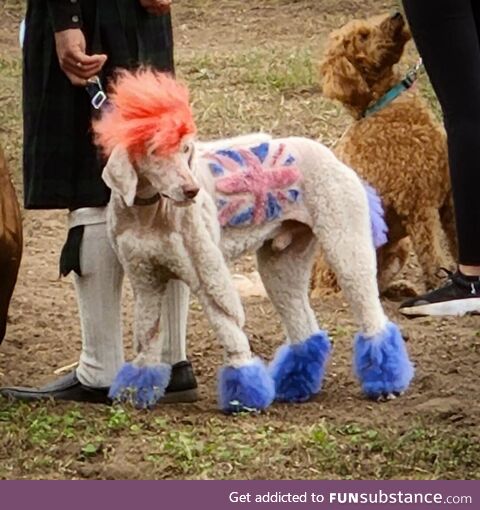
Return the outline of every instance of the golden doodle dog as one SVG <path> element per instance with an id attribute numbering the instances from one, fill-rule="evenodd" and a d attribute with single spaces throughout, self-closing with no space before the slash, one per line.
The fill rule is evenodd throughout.
<path id="1" fill-rule="evenodd" d="M 16 282 L 22 254 L 22 228 L 20 211 L 14 188 L 11 182 L 3 152 L 0 146 L 0 344 L 5 337 L 8 311 L 11 298 Z"/>
<path id="2" fill-rule="evenodd" d="M 324 96 L 342 103 L 354 120 L 337 144 L 334 150 L 337 156 L 377 190 L 383 201 L 389 230 L 388 243 L 378 251 L 378 274 L 380 291 L 385 292 L 402 269 L 412 248 L 416 255 L 423 274 L 423 283 L 429 288 L 435 286 L 437 269 L 448 265 L 456 250 L 455 231 L 451 199 L 445 132 L 416 88 L 409 88 L 389 102 L 404 77 L 396 67 L 411 36 L 402 15 L 397 13 L 393 15 L 352 21 L 330 35 L 321 66 L 322 87 Z M 316 264 L 312 284 L 313 294 L 321 294 L 335 282 L 321 257 Z"/>

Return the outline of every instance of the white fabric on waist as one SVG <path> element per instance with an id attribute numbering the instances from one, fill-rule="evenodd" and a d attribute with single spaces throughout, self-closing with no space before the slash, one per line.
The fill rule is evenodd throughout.
<path id="1" fill-rule="evenodd" d="M 71 211 L 68 215 L 68 229 L 81 225 L 92 225 L 97 224 L 106 223 L 106 215 L 107 207 L 88 207 L 86 208 L 82 208 Z"/>

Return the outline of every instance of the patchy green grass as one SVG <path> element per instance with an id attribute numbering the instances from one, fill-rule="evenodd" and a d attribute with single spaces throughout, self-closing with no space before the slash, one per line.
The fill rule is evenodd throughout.
<path id="1" fill-rule="evenodd" d="M 320 95 L 317 74 L 316 53 L 307 47 L 290 48 L 278 47 L 257 49 L 248 47 L 225 52 L 196 53 L 191 51 L 179 52 L 178 65 L 180 77 L 188 81 L 192 92 L 192 98 L 201 137 L 221 137 L 254 131 L 267 131 L 281 136 L 293 133 L 320 139 L 330 145 L 339 135 L 349 120 L 337 105 L 324 100 Z"/>
<path id="2" fill-rule="evenodd" d="M 420 88 L 423 95 L 426 99 L 439 120 L 443 119 L 442 118 L 442 114 L 440 106 L 437 98 L 431 84 L 428 79 L 424 74 L 420 80 Z"/>
<path id="3" fill-rule="evenodd" d="M 118 468 L 117 462 L 130 467 L 132 477 L 157 478 L 192 478 L 211 479 L 259 477 L 270 478 L 413 478 L 418 479 L 455 478 L 477 478 L 480 474 L 480 444 L 464 432 L 449 428 L 436 428 L 419 423 L 409 430 L 400 432 L 394 428 L 367 427 L 354 423 L 338 426 L 321 421 L 310 426 L 290 425 L 268 420 L 268 416 L 241 416 L 233 417 L 209 416 L 184 419 L 178 417 L 153 415 L 119 407 L 88 409 L 77 406 L 26 405 L 2 403 L 0 414 L 0 478 L 29 476 L 34 478 L 83 477 L 93 469 L 94 474 L 108 477 L 111 469 Z"/>
<path id="4" fill-rule="evenodd" d="M 194 406 L 160 408 L 148 413 L 120 407 L 99 407 L 64 404 L 13 404 L 0 399 L 0 478 L 201 478 L 205 479 L 258 478 L 379 478 L 478 478 L 480 474 L 480 444 L 474 430 L 442 421 L 434 422 L 412 417 L 386 427 L 375 423 L 345 423 L 345 417 L 326 422 L 322 420 L 322 404 L 313 420 L 295 405 L 285 413 L 282 406 L 265 415 L 228 417 Z M 328 144 L 334 143 L 350 120 L 339 106 L 323 99 L 318 90 L 317 66 L 322 40 L 311 36 L 295 40 L 279 38 L 260 45 L 254 40 L 224 47 L 216 42 L 212 48 L 176 45 L 178 74 L 189 83 L 201 137 L 206 138 L 263 130 L 279 135 L 294 134 L 318 138 Z M 18 185 L 20 181 L 21 125 L 20 93 L 21 69 L 15 34 L 23 7 L 21 0 L 4 0 L 3 7 L 13 34 L 11 47 L 0 46 L 0 141 L 6 150 Z M 220 2 L 225 9 L 237 9 L 242 17 L 246 6 L 236 0 L 179 0 L 185 21 L 196 23 L 196 31 L 207 27 Z M 333 313 L 323 321 L 335 342 L 346 342 L 354 335 L 353 326 Z M 350 12 L 340 13 L 332 0 L 318 18 L 304 21 L 321 25 L 330 14 L 338 21 L 352 16 Z M 259 6 L 292 5 L 307 6 L 307 1 L 255 0 Z M 438 107 L 430 86 L 424 75 L 420 85 L 434 108 Z M 377 0 L 362 3 L 362 9 L 378 7 Z M 412 52 L 408 57 L 408 63 L 415 62 L 416 55 Z M 318 2 L 310 2 L 310 8 L 315 9 Z M 382 8 L 394 2 L 382 2 Z M 359 400 L 358 406 L 368 405 Z"/>
<path id="5" fill-rule="evenodd" d="M 21 132 L 21 64 L 18 58 L 10 56 L 3 57 L 0 53 L 0 141 L 7 154 L 18 160 L 21 148 L 21 137 L 17 135 Z"/>

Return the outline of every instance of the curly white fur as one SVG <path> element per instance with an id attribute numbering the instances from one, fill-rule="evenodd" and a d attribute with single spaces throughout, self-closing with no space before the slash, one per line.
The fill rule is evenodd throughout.
<path id="1" fill-rule="evenodd" d="M 318 242 L 336 274 L 359 325 L 366 337 L 374 337 L 386 328 L 387 321 L 378 296 L 375 252 L 372 244 L 368 206 L 364 188 L 355 172 L 339 161 L 329 149 L 319 143 L 303 138 L 270 139 L 269 135 L 256 134 L 233 139 L 207 143 L 194 142 L 187 138 L 180 153 L 168 161 L 149 155 L 134 168 L 126 152 L 119 147 L 114 150 L 104 171 L 104 179 L 113 190 L 107 217 L 111 239 L 118 256 L 131 280 L 135 296 L 135 343 L 138 354 L 134 362 L 137 366 L 159 365 L 162 339 L 158 333 L 161 303 L 169 279 L 179 279 L 187 284 L 200 301 L 216 334 L 224 349 L 226 366 L 245 367 L 253 358 L 244 330 L 244 311 L 226 262 L 248 251 L 256 251 L 260 274 L 266 289 L 281 318 L 290 342 L 301 342 L 318 332 L 319 328 L 308 298 L 309 278 Z M 253 144 L 267 141 L 274 151 L 283 143 L 303 176 L 299 184 L 302 200 L 279 218 L 256 225 L 221 228 L 216 203 L 215 179 L 210 170 L 205 154 L 218 149 L 236 147 L 249 149 Z M 185 201 L 178 198 L 181 194 L 173 185 L 176 178 L 180 186 L 198 186 L 200 190 L 194 201 Z M 135 196 L 147 198 L 159 192 L 175 199 L 162 198 L 152 205 L 132 206 Z"/>

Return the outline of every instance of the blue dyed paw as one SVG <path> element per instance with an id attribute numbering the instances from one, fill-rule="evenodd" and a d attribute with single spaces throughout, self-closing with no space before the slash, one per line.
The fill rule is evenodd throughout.
<path id="1" fill-rule="evenodd" d="M 112 400 L 130 403 L 138 408 L 149 408 L 156 404 L 163 395 L 170 380 L 171 370 L 171 366 L 166 364 L 162 364 L 154 366 L 145 366 L 139 367 L 131 363 L 125 363 L 118 373 L 109 391 L 109 396 Z"/>
<path id="2" fill-rule="evenodd" d="M 237 368 L 228 366 L 221 369 L 219 375 L 218 387 L 220 408 L 227 413 L 233 413 L 247 411 L 259 411 L 268 407 L 274 399 L 275 395 L 275 391 L 274 384 L 262 360 L 256 358 L 252 362 Z"/>
<path id="3" fill-rule="evenodd" d="M 304 402 L 320 391 L 325 371 L 326 362 L 331 350 L 331 344 L 327 334 L 320 331 L 301 343 L 282 346 L 277 352 L 270 366 L 270 372 L 275 382 L 276 394 L 276 400 L 286 402 Z"/>
<path id="4" fill-rule="evenodd" d="M 355 339 L 354 358 L 355 371 L 364 392 L 369 398 L 376 399 L 398 395 L 405 391 L 409 386 L 414 374 L 414 367 L 409 359 L 405 343 L 397 326 L 392 323 L 388 323 L 384 331 L 371 339 L 359 334 Z"/>

